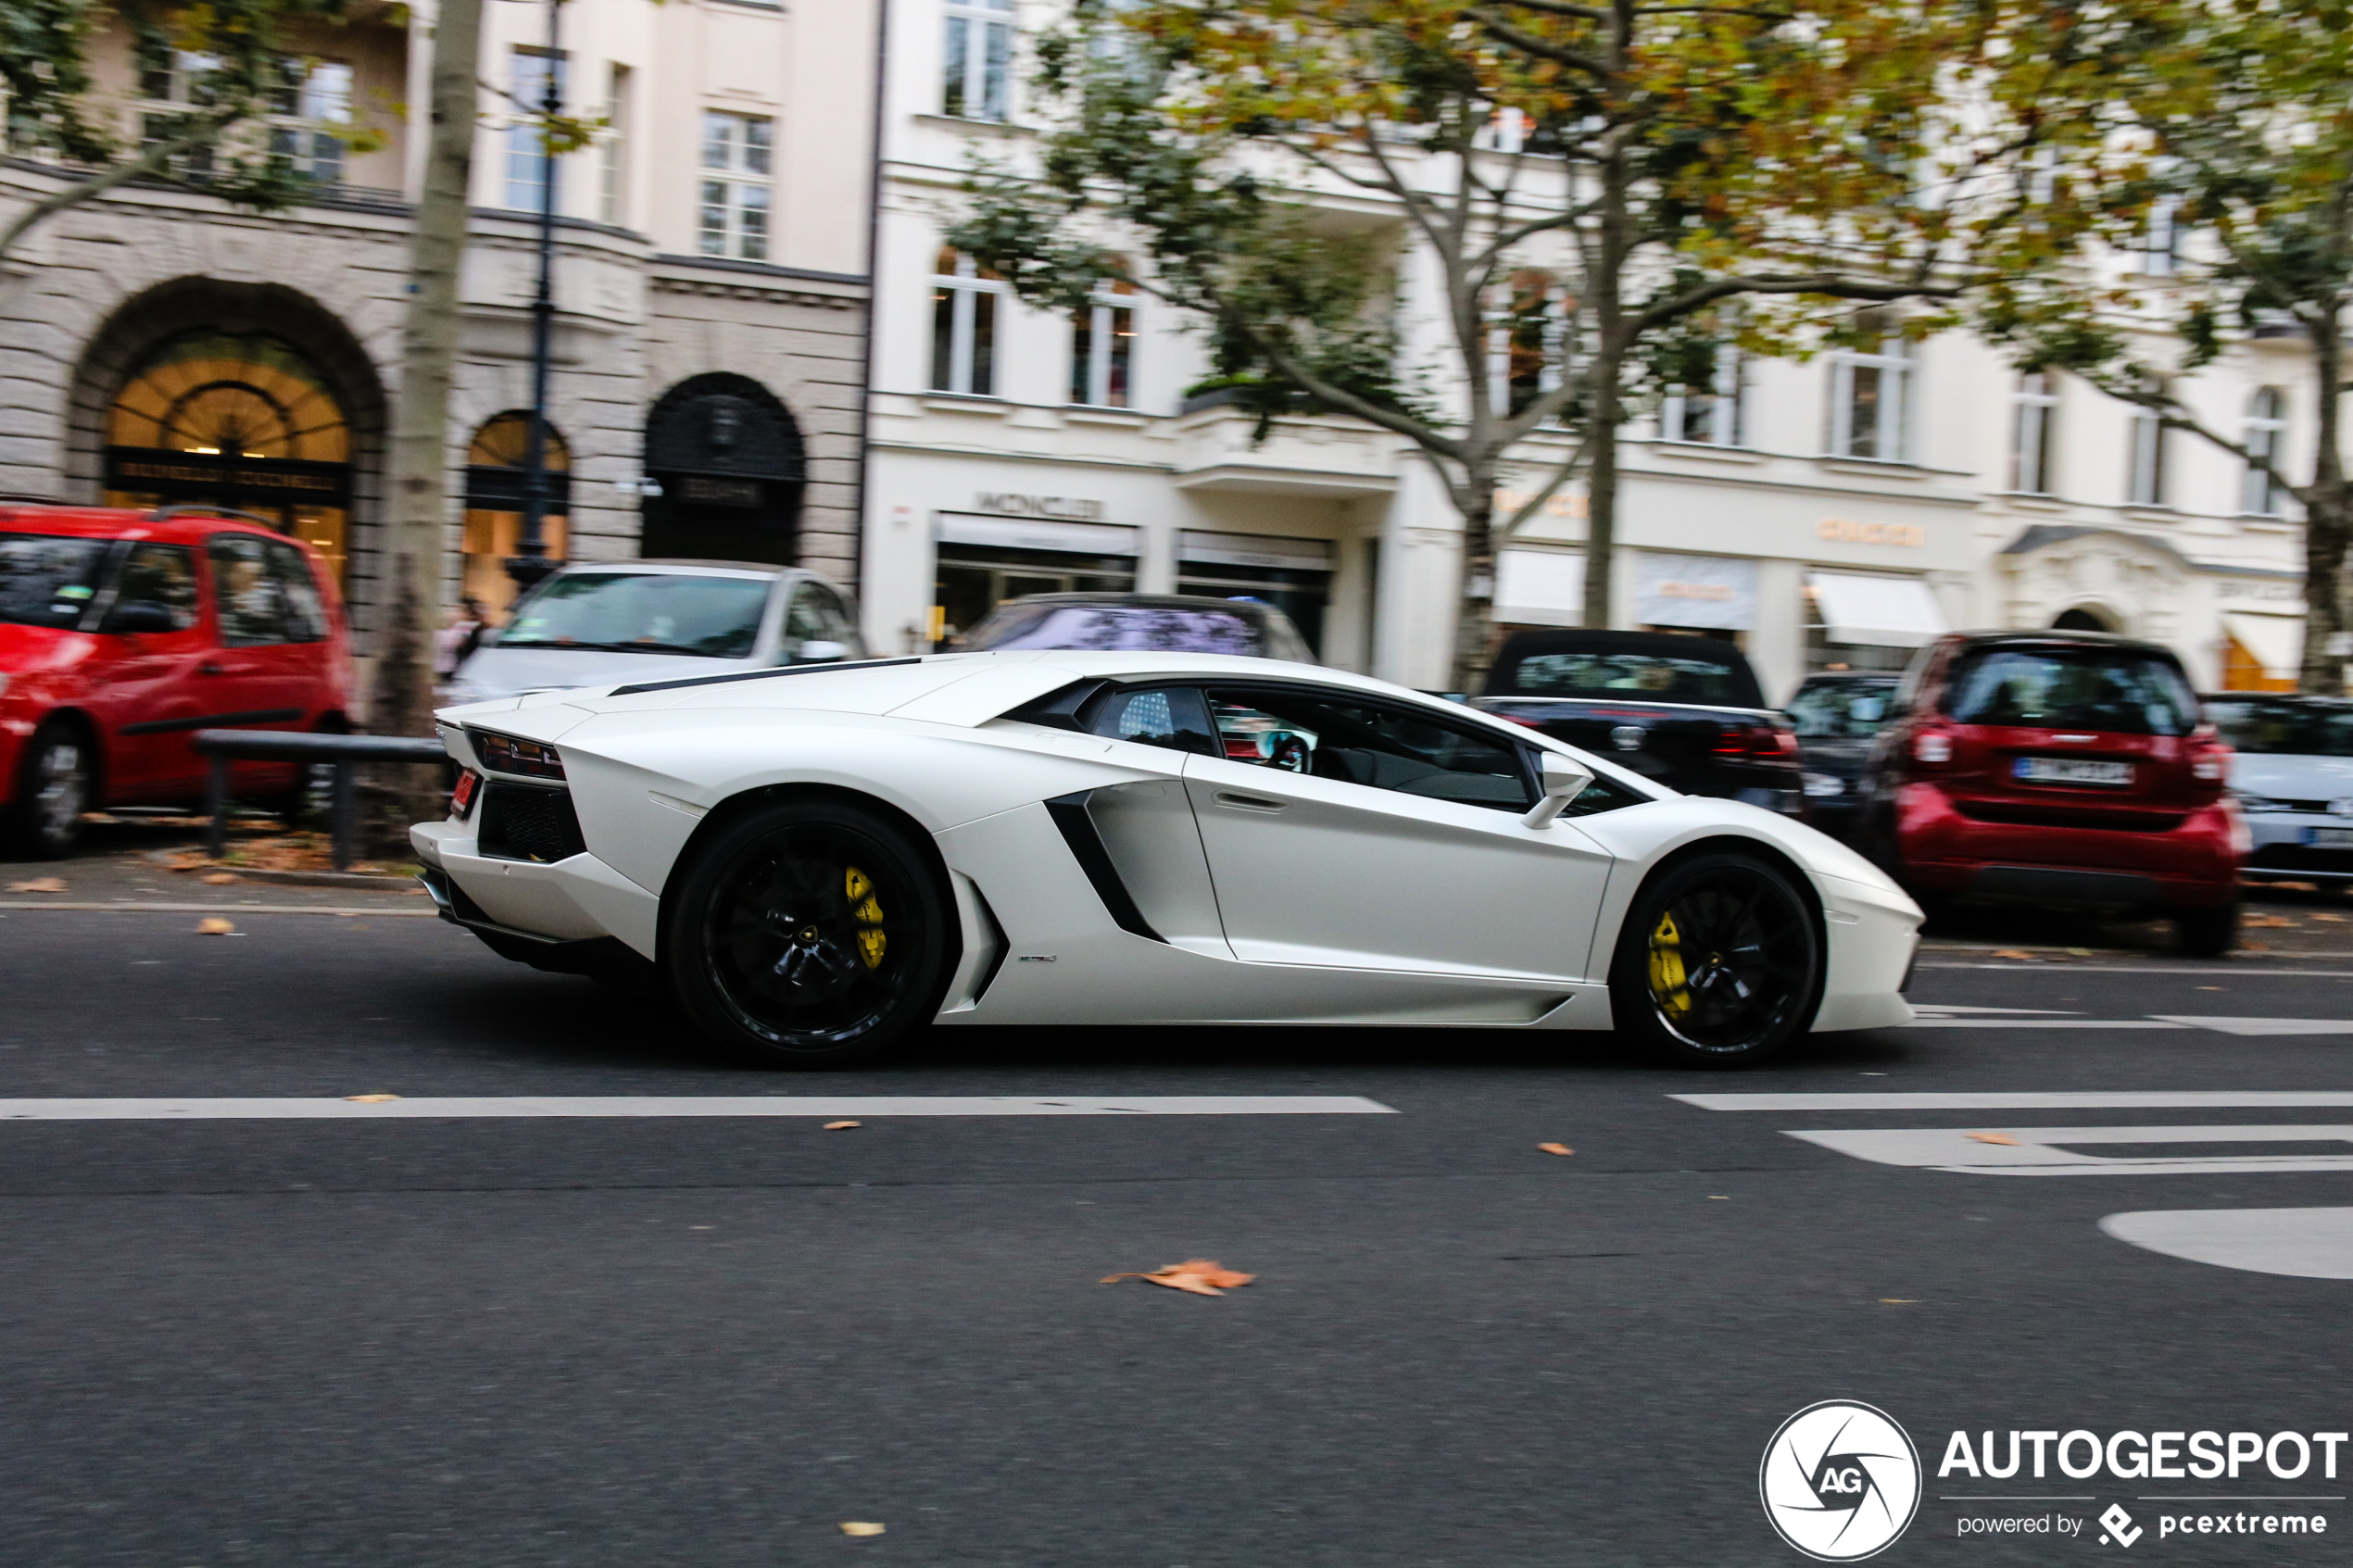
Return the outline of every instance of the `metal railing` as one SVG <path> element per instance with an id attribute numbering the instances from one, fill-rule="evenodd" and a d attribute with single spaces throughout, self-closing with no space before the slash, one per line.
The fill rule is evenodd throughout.
<path id="1" fill-rule="evenodd" d="M 231 762 L 235 759 L 329 763 L 333 767 L 330 813 L 333 867 L 340 872 L 351 863 L 355 831 L 354 768 L 360 763 L 447 764 L 448 757 L 440 739 L 222 729 L 197 731 L 193 738 L 194 750 L 209 759 L 208 854 L 217 859 L 224 854 L 226 817 L 232 800 Z"/>

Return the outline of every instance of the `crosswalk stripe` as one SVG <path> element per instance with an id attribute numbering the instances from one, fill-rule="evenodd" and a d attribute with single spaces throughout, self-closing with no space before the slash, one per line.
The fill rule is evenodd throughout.
<path id="1" fill-rule="evenodd" d="M 1953 1128 L 1790 1130 L 1785 1135 L 1860 1160 L 1884 1164 L 1959 1173 L 2023 1176 L 2353 1172 L 2353 1124 L 2270 1125 L 2225 1124 L 2079 1127 L 2014 1127 L 1972 1131 Z M 2082 1146 L 2260 1145 L 2283 1143 L 2345 1145 L 2346 1154 L 2273 1153 L 2109 1157 L 2085 1151 Z"/>
<path id="2" fill-rule="evenodd" d="M 1946 1017 L 1919 1015 L 1905 1027 L 1916 1029 L 2060 1029 L 2082 1030 L 2183 1030 L 2194 1026 L 2194 1021 L 2168 1019 L 2112 1020 L 2032 1017 L 2028 1018 Z"/>
<path id="3" fill-rule="evenodd" d="M 2157 1210 L 2110 1214 L 2098 1223 L 2102 1232 L 2136 1247 L 2185 1261 L 2248 1272 L 2321 1279 L 2353 1279 L 2353 1208 L 2307 1208 Z"/>
<path id="4" fill-rule="evenodd" d="M 2081 1109 L 2353 1107 L 2353 1091 L 2310 1090 L 2158 1090 L 2154 1091 L 1896 1091 L 1812 1093 L 1688 1093 L 1667 1097 L 1701 1109 L 1728 1111 L 1761 1110 L 2038 1110 Z"/>
<path id="5" fill-rule="evenodd" d="M 2228 1017 L 2184 1015 L 2151 1015 L 2166 1022 L 2198 1027 L 2240 1036 L 2328 1035 L 2353 1034 L 2353 1021 L 2293 1018 Z"/>
<path id="6" fill-rule="evenodd" d="M 333 1098 L 0 1098 L 0 1120 L 144 1120 L 767 1117 L 960 1117 L 1114 1115 L 1396 1114 L 1391 1107 L 1357 1096 L 926 1097 L 915 1096 L 622 1096 L 614 1097 L 428 1097 L 370 1101 Z"/>

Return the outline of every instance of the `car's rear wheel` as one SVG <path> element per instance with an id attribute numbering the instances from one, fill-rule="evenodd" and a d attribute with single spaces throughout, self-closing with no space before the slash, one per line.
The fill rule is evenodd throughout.
<path id="1" fill-rule="evenodd" d="M 2174 917 L 2181 949 L 2191 956 L 2221 957 L 2237 946 L 2240 908 L 2236 901 L 2225 905 L 2177 910 Z"/>
<path id="2" fill-rule="evenodd" d="M 735 1052 L 766 1066 L 831 1068 L 865 1064 L 879 1057 L 936 1011 L 958 947 L 948 898 L 930 859 L 905 832 L 873 811 L 832 802 L 796 802 L 766 807 L 723 828 L 683 871 L 664 900 L 663 965 L 668 982 L 686 1011 L 707 1035 Z"/>
<path id="3" fill-rule="evenodd" d="M 53 721 L 38 730 L 26 747 L 3 834 L 9 850 L 21 858 L 42 859 L 61 858 L 70 853 L 81 839 L 81 816 L 94 804 L 95 761 L 85 734 L 70 722 Z"/>
<path id="4" fill-rule="evenodd" d="M 1621 931 L 1611 972 L 1613 1014 L 1619 1030 L 1677 1064 L 1707 1067 L 1746 1066 L 1772 1056 L 1809 1026 L 1820 996 L 1823 973 L 1821 944 L 1813 912 L 1784 872 L 1761 859 L 1736 853 L 1715 853 L 1675 864 L 1640 890 Z"/>

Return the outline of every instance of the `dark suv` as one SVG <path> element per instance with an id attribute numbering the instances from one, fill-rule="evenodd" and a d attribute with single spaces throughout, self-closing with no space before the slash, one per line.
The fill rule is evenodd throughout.
<path id="1" fill-rule="evenodd" d="M 1925 901 L 1941 895 L 2032 899 L 2034 903 L 2158 909 L 2173 916 L 2188 951 L 2219 954 L 2233 942 L 2245 830 L 2225 790 L 2232 754 L 2208 722 L 2176 657 L 2163 646 L 2117 636 L 2076 632 L 2008 632 L 1949 634 L 1924 650 L 1903 680 L 1893 717 L 1874 745 L 1865 789 L 1863 847 Z"/>
<path id="2" fill-rule="evenodd" d="M 1808 676 L 1787 704 L 1785 713 L 1793 723 L 1799 744 L 1806 822 L 1835 837 L 1851 838 L 1873 740 L 1889 719 L 1900 678 L 1884 672 L 1824 673 Z"/>
<path id="3" fill-rule="evenodd" d="M 1801 809 L 1797 738 L 1787 720 L 1766 708 L 1755 676 L 1739 648 L 1730 643 L 1684 635 L 1603 631 L 1516 633 L 1506 640 L 1474 706 L 1606 758 L 1683 793 L 1736 799 L 1794 816 Z"/>

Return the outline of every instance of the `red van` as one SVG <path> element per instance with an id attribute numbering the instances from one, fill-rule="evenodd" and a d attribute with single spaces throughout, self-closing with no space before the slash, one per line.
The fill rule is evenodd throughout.
<path id="1" fill-rule="evenodd" d="M 1873 745 L 1863 810 L 1865 847 L 1925 903 L 1940 897 L 1990 897 L 2085 907 L 2136 907 L 2171 915 L 2187 951 L 2212 956 L 2233 945 L 2246 830 L 2226 790 L 2232 752 L 2208 723 L 2175 655 L 2160 646 L 2112 635 L 2072 632 L 2011 632 L 1949 634 L 1921 652 L 1897 693 L 1894 714 Z"/>
<path id="2" fill-rule="evenodd" d="M 143 511 L 118 508 L 0 504 L 0 852 L 45 859 L 71 850 L 82 811 L 110 805 L 193 803 L 202 798 L 208 766 L 189 744 L 195 730 L 223 727 L 331 732 L 347 727 L 350 642 L 332 571 L 313 548 L 259 523 L 195 507 Z M 295 802 L 301 778 L 295 763 L 237 763 L 236 785 L 243 798 Z"/>

